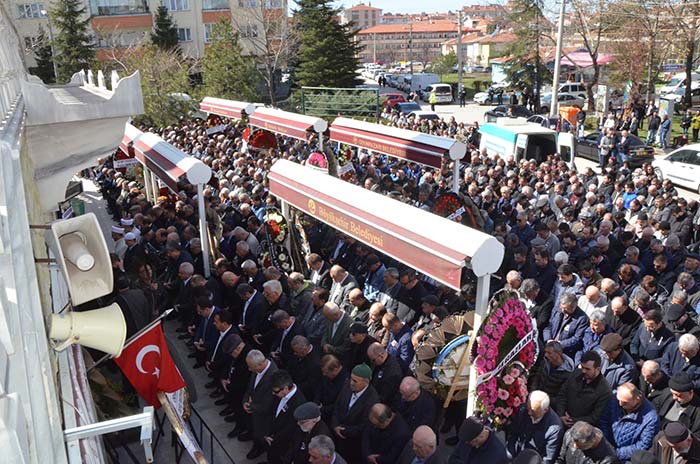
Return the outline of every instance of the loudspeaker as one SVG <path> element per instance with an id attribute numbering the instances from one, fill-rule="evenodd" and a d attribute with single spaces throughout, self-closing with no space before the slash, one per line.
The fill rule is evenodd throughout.
<path id="1" fill-rule="evenodd" d="M 113 273 L 108 248 L 96 217 L 93 212 L 73 218 L 54 222 L 46 235 L 46 240 L 65 278 L 71 298 L 72 304 L 76 306 L 111 293 L 113 289 Z"/>
<path id="2" fill-rule="evenodd" d="M 61 314 L 51 314 L 49 338 L 60 343 L 53 348 L 60 351 L 73 344 L 77 344 L 102 351 L 117 357 L 121 354 L 126 339 L 126 323 L 118 303 L 114 303 L 104 308 L 82 312 L 69 312 Z"/>

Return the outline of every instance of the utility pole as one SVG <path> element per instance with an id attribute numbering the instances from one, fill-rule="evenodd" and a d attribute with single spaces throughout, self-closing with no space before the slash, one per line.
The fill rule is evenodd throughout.
<path id="1" fill-rule="evenodd" d="M 550 117 L 555 117 L 558 113 L 558 91 L 561 69 L 561 59 L 563 40 L 563 30 L 565 10 L 566 0 L 560 0 L 561 2 L 558 24 L 555 61 L 552 90 L 552 98 L 550 104 Z"/>
<path id="2" fill-rule="evenodd" d="M 373 42 L 373 63 L 377 63 L 377 50 L 376 37 L 376 33 L 374 33 L 372 34 Z"/>
<path id="3" fill-rule="evenodd" d="M 413 22 L 409 22 L 409 42 L 408 44 L 409 46 L 410 74 L 413 75 Z"/>
<path id="4" fill-rule="evenodd" d="M 458 30 L 457 37 L 457 47 L 458 69 L 458 84 L 457 91 L 458 97 L 461 93 L 462 89 L 463 65 L 462 42 L 462 24 L 463 20 L 461 8 L 458 13 L 458 21 L 457 26 Z"/>

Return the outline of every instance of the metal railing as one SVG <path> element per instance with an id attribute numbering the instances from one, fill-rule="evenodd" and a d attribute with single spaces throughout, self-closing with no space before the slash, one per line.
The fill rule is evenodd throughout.
<path id="1" fill-rule="evenodd" d="M 226 464 L 235 464 L 234 460 L 221 442 L 215 435 L 212 430 L 193 406 L 190 406 L 191 415 L 188 423 L 197 441 L 200 446 L 205 458 L 209 464 L 223 463 Z M 171 439 L 175 448 L 176 458 L 175 464 L 179 464 L 182 457 L 186 452 L 181 443 L 173 432 Z"/>

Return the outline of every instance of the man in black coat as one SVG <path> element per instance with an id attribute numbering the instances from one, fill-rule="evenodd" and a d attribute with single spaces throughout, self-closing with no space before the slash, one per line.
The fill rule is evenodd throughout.
<path id="1" fill-rule="evenodd" d="M 402 369 L 397 359 L 388 353 L 385 347 L 378 343 L 373 343 L 368 349 L 368 356 L 374 367 L 372 378 L 372 385 L 377 392 L 382 403 L 395 407 L 398 403 L 399 386 L 403 377 Z"/>
<path id="2" fill-rule="evenodd" d="M 231 314 L 227 311 L 219 311 L 213 316 L 214 320 L 214 325 L 219 332 L 219 337 L 215 344 L 214 349 L 207 353 L 208 359 L 205 363 L 205 369 L 213 375 L 213 380 L 205 386 L 217 389 L 211 397 L 223 396 L 223 389 L 220 388 L 221 381 L 228 376 L 231 362 L 231 358 L 223 349 L 225 343 L 228 338 L 235 336 L 236 347 L 242 340 L 236 333 L 235 329 L 232 325 L 233 320 Z"/>
<path id="3" fill-rule="evenodd" d="M 246 362 L 251 373 L 251 377 L 243 401 L 244 419 L 246 431 L 239 435 L 239 441 L 246 441 L 253 440 L 253 447 L 247 455 L 248 459 L 255 459 L 264 453 L 266 448 L 265 436 L 269 436 L 271 428 L 271 419 L 274 413 L 275 398 L 272 393 L 272 376 L 278 369 L 274 362 L 267 359 L 260 350 L 251 350 L 246 357 Z"/>
<path id="4" fill-rule="evenodd" d="M 360 288 L 353 288 L 348 295 L 348 299 L 352 306 L 349 311 L 348 316 L 355 322 L 367 323 L 369 319 L 369 310 L 372 303 L 365 297 Z"/>
<path id="5" fill-rule="evenodd" d="M 417 458 L 421 460 L 425 464 L 445 464 L 447 460 L 437 451 L 437 437 L 434 431 L 428 426 L 422 425 L 413 432 L 412 439 L 407 443 L 398 459 L 397 464 L 415 464 Z"/>
<path id="6" fill-rule="evenodd" d="M 274 361 L 280 366 L 287 368 L 294 355 L 291 345 L 293 338 L 298 335 L 305 335 L 304 329 L 301 323 L 294 316 L 290 316 L 285 310 L 279 309 L 274 312 L 270 318 L 275 329 L 272 333 L 271 351 L 271 355 Z"/>
<path id="7" fill-rule="evenodd" d="M 437 402 L 435 397 L 430 393 L 422 388 L 416 378 L 409 376 L 405 376 L 401 382 L 399 389 L 401 399 L 398 406 L 398 411 L 406 422 L 411 432 L 414 432 L 420 425 L 425 425 L 436 430 L 437 422 Z"/>
<path id="8" fill-rule="evenodd" d="M 295 383 L 307 399 L 314 399 L 321 380 L 320 353 L 318 347 L 312 345 L 307 338 L 302 335 L 296 335 L 291 341 L 291 347 L 293 355 L 289 361 L 287 367 L 293 378 Z"/>
<path id="9" fill-rule="evenodd" d="M 133 277 L 137 276 L 138 269 L 146 260 L 146 255 L 144 247 L 138 243 L 138 239 L 132 231 L 125 234 L 124 239 L 127 246 L 127 249 L 124 255 L 123 262 L 124 269 L 127 274 Z"/>
<path id="10" fill-rule="evenodd" d="M 349 335 L 351 344 L 351 347 L 348 358 L 347 366 L 351 368 L 359 364 L 370 364 L 370 361 L 367 355 L 368 347 L 377 341 L 368 334 L 368 328 L 366 324 L 359 322 L 354 322 L 350 327 Z"/>
<path id="11" fill-rule="evenodd" d="M 632 340 L 641 322 L 641 318 L 637 312 L 629 307 L 625 297 L 615 297 L 606 311 L 606 324 L 610 326 L 612 330 L 619 334 L 623 340 L 622 345 L 624 350 L 629 352 Z"/>
<path id="12" fill-rule="evenodd" d="M 270 433 L 265 437 L 265 441 L 268 447 L 268 462 L 273 463 L 281 462 L 282 457 L 287 453 L 298 426 L 294 417 L 294 411 L 300 406 L 306 402 L 304 395 L 295 385 L 291 376 L 287 371 L 279 370 L 272 375 L 272 393 L 275 398 Z"/>
<path id="13" fill-rule="evenodd" d="M 700 398 L 694 391 L 692 380 L 685 372 L 679 372 L 672 377 L 669 381 L 669 387 L 661 394 L 656 403 L 662 430 L 668 423 L 678 421 L 684 425 L 694 434 L 700 433 Z"/>
<path id="14" fill-rule="evenodd" d="M 239 331 L 248 344 L 253 344 L 252 336 L 257 333 L 265 318 L 265 302 L 262 294 L 246 283 L 242 283 L 237 286 L 236 292 L 243 302 L 242 314 L 238 326 Z"/>
<path id="15" fill-rule="evenodd" d="M 669 378 L 679 372 L 685 372 L 689 375 L 693 382 L 695 389 L 700 389 L 700 343 L 695 336 L 688 334 L 684 334 L 679 338 L 678 342 L 674 342 L 664 355 L 661 361 L 661 367 L 664 372 Z"/>
<path id="16" fill-rule="evenodd" d="M 379 397 L 375 389 L 370 384 L 372 373 L 368 365 L 359 365 L 352 369 L 349 382 L 342 388 L 335 403 L 334 412 L 331 422 L 339 454 L 345 458 L 348 462 L 355 463 L 364 461 L 361 456 L 362 431 L 369 427 L 369 421 L 368 414 L 371 407 L 379 401 Z"/>
<path id="17" fill-rule="evenodd" d="M 381 403 L 377 403 L 370 408 L 369 417 L 371 425 L 364 430 L 362 438 L 362 456 L 368 464 L 395 464 L 405 445 L 409 440 L 411 434 L 405 422 L 401 416 L 393 411 L 391 407 Z"/>
<path id="18" fill-rule="evenodd" d="M 329 425 L 334 414 L 335 404 L 339 394 L 347 382 L 349 377 L 349 371 L 342 364 L 338 358 L 333 355 L 324 355 L 320 361 L 320 365 L 322 376 L 317 389 L 314 402 L 322 406 L 322 419 Z"/>
<path id="19" fill-rule="evenodd" d="M 291 440 L 287 451 L 282 460 L 283 463 L 297 464 L 307 464 L 309 460 L 308 446 L 311 439 L 316 436 L 320 435 L 331 436 L 331 431 L 327 424 L 321 419 L 321 409 L 319 405 L 313 402 L 307 402 L 297 407 L 294 412 L 294 417 L 298 426 Z"/>
<path id="20" fill-rule="evenodd" d="M 225 397 L 229 405 L 219 414 L 226 417 L 226 422 L 236 422 L 236 425 L 232 431 L 228 433 L 228 438 L 233 438 L 237 436 L 245 430 L 246 418 L 246 414 L 243 409 L 243 400 L 248 384 L 250 380 L 251 372 L 248 368 L 246 358 L 250 348 L 239 336 L 232 336 L 227 338 L 223 345 L 223 350 L 231 359 L 230 365 L 227 377 L 220 382 L 225 392 Z"/>

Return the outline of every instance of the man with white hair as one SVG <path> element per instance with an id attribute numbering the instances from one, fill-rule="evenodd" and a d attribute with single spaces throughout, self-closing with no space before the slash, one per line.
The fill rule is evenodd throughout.
<path id="1" fill-rule="evenodd" d="M 344 361 L 351 348 L 350 343 L 350 327 L 353 321 L 347 314 L 334 303 L 329 301 L 323 307 L 323 315 L 326 320 L 326 327 L 321 342 L 321 347 L 324 354 L 332 354 Z"/>
<path id="2" fill-rule="evenodd" d="M 413 464 L 417 463 L 430 464 L 443 464 L 447 461 L 437 451 L 437 438 L 434 431 L 429 426 L 423 425 L 415 430 L 410 441 L 405 447 L 402 453 L 399 457 L 397 464 Z"/>
<path id="3" fill-rule="evenodd" d="M 319 435 L 312 438 L 308 445 L 309 459 L 309 464 L 347 464 L 347 462 L 339 455 L 335 452 L 335 445 L 332 439 L 326 435 Z"/>
<path id="4" fill-rule="evenodd" d="M 700 343 L 694 335 L 688 334 L 684 334 L 679 338 L 678 342 L 674 342 L 665 353 L 661 361 L 661 368 L 668 378 L 679 372 L 684 372 L 688 374 L 692 381 L 695 389 L 700 389 Z"/>
<path id="5" fill-rule="evenodd" d="M 521 406 L 508 431 L 506 442 L 508 450 L 513 457 L 526 449 L 532 449 L 538 451 L 542 456 L 544 464 L 554 464 L 559 452 L 564 435 L 565 429 L 557 413 L 550 409 L 550 398 L 548 394 L 539 390 L 531 391 L 525 404 Z"/>
<path id="6" fill-rule="evenodd" d="M 604 311 L 607 306 L 607 299 L 599 290 L 596 286 L 588 286 L 586 289 L 584 294 L 578 298 L 578 305 L 586 314 L 589 318 L 593 312 L 600 310 Z"/>
<path id="7" fill-rule="evenodd" d="M 507 273 L 506 278 L 506 288 L 514 290 L 519 290 L 523 280 L 521 275 L 517 270 L 512 270 Z"/>

